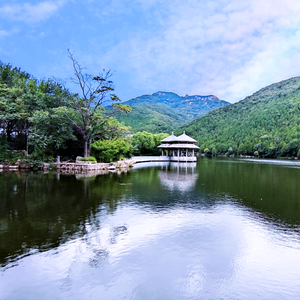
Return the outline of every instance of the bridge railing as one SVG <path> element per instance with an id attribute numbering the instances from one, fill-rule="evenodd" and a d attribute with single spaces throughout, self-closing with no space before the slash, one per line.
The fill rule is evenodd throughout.
<path id="1" fill-rule="evenodd" d="M 131 158 L 137 163 L 142 162 L 159 162 L 159 161 L 163 162 L 167 161 L 184 162 L 195 162 L 197 161 L 197 157 L 193 157 L 179 156 L 181 157 L 175 156 L 135 156 Z"/>

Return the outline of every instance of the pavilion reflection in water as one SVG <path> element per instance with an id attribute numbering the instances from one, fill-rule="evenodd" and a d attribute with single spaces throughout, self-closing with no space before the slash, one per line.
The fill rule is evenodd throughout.
<path id="1" fill-rule="evenodd" d="M 172 162 L 167 166 L 162 166 L 158 173 L 160 178 L 161 183 L 170 190 L 173 191 L 178 190 L 182 192 L 188 191 L 194 188 L 198 178 L 198 174 L 195 170 L 197 163 L 193 163 L 191 162 L 187 163 L 179 162 Z"/>

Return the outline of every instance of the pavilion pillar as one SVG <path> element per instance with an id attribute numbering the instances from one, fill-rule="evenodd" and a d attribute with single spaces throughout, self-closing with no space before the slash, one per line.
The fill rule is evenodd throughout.
<path id="1" fill-rule="evenodd" d="M 168 156 L 168 148 L 166 151 L 166 156 Z"/>
<path id="2" fill-rule="evenodd" d="M 194 148 L 192 151 L 192 157 L 194 157 Z"/>

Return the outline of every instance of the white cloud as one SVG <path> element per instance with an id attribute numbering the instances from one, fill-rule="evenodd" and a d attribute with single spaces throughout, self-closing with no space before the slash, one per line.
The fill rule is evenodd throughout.
<path id="1" fill-rule="evenodd" d="M 238 70 L 232 75 L 230 84 L 224 92 L 227 94 L 234 94 L 239 96 L 240 100 L 244 94 L 244 90 L 249 95 L 257 90 L 257 86 L 261 88 L 269 84 L 291 77 L 300 75 L 299 69 L 300 55 L 300 29 L 292 36 L 284 40 L 281 35 L 276 36 L 273 38 L 268 39 L 268 45 L 261 51 L 257 53 Z"/>
<path id="2" fill-rule="evenodd" d="M 3 37 L 11 35 L 13 33 L 11 31 L 1 30 L 0 28 L 0 38 Z"/>
<path id="3" fill-rule="evenodd" d="M 161 24 L 160 30 L 154 35 L 145 28 L 138 29 L 132 34 L 131 38 L 120 42 L 106 54 L 105 60 L 111 63 L 115 63 L 124 71 L 129 68 L 134 72 L 136 84 L 144 87 L 145 91 L 151 87 L 154 91 L 158 89 L 172 90 L 180 94 L 198 94 L 213 93 L 225 100 L 236 101 L 241 99 L 266 84 L 293 76 L 300 68 L 299 53 L 300 48 L 299 35 L 297 31 L 300 25 L 300 3 L 290 0 L 266 0 L 262 1 L 252 0 L 223 0 L 211 2 L 194 0 L 184 1 L 179 0 L 169 1 L 139 0 L 139 2 L 150 5 L 159 5 L 165 18 Z M 289 52 L 294 47 L 294 54 Z"/>
<path id="4" fill-rule="evenodd" d="M 53 13 L 57 11 L 60 6 L 63 5 L 64 1 L 44 1 L 34 5 L 29 3 L 17 4 L 6 4 L 0 7 L 0 17 L 20 21 L 24 21 L 30 23 L 38 22 L 45 19 L 49 18 Z"/>

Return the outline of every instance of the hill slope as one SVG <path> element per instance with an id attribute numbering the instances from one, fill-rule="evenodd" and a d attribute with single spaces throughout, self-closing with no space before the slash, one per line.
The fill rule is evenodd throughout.
<path id="1" fill-rule="evenodd" d="M 118 121 L 122 121 L 133 128 L 133 132 L 144 130 L 154 133 L 166 132 L 170 132 L 181 125 L 209 112 L 214 109 L 231 104 L 219 99 L 215 96 L 211 95 L 207 96 L 188 96 L 182 97 L 174 93 L 168 92 L 157 92 L 151 95 L 144 95 L 122 103 L 132 107 L 132 112 L 127 115 L 117 116 Z"/>
<path id="2" fill-rule="evenodd" d="M 254 153 L 266 157 L 293 156 L 300 155 L 300 77 L 296 77 L 273 84 L 262 89 L 252 95 L 237 103 L 213 111 L 204 116 L 193 121 L 183 128 L 187 133 L 197 139 L 202 151 L 217 154 L 233 153 L 254 155 Z"/>
<path id="3" fill-rule="evenodd" d="M 126 115 L 122 114 L 117 117 L 118 121 L 122 121 L 128 126 L 132 126 L 133 132 L 142 131 L 147 131 L 153 133 L 171 132 L 175 129 L 187 122 L 187 118 L 183 115 L 177 111 L 164 104 L 158 103 L 154 104 L 145 104 L 133 106 L 130 114 Z"/>

